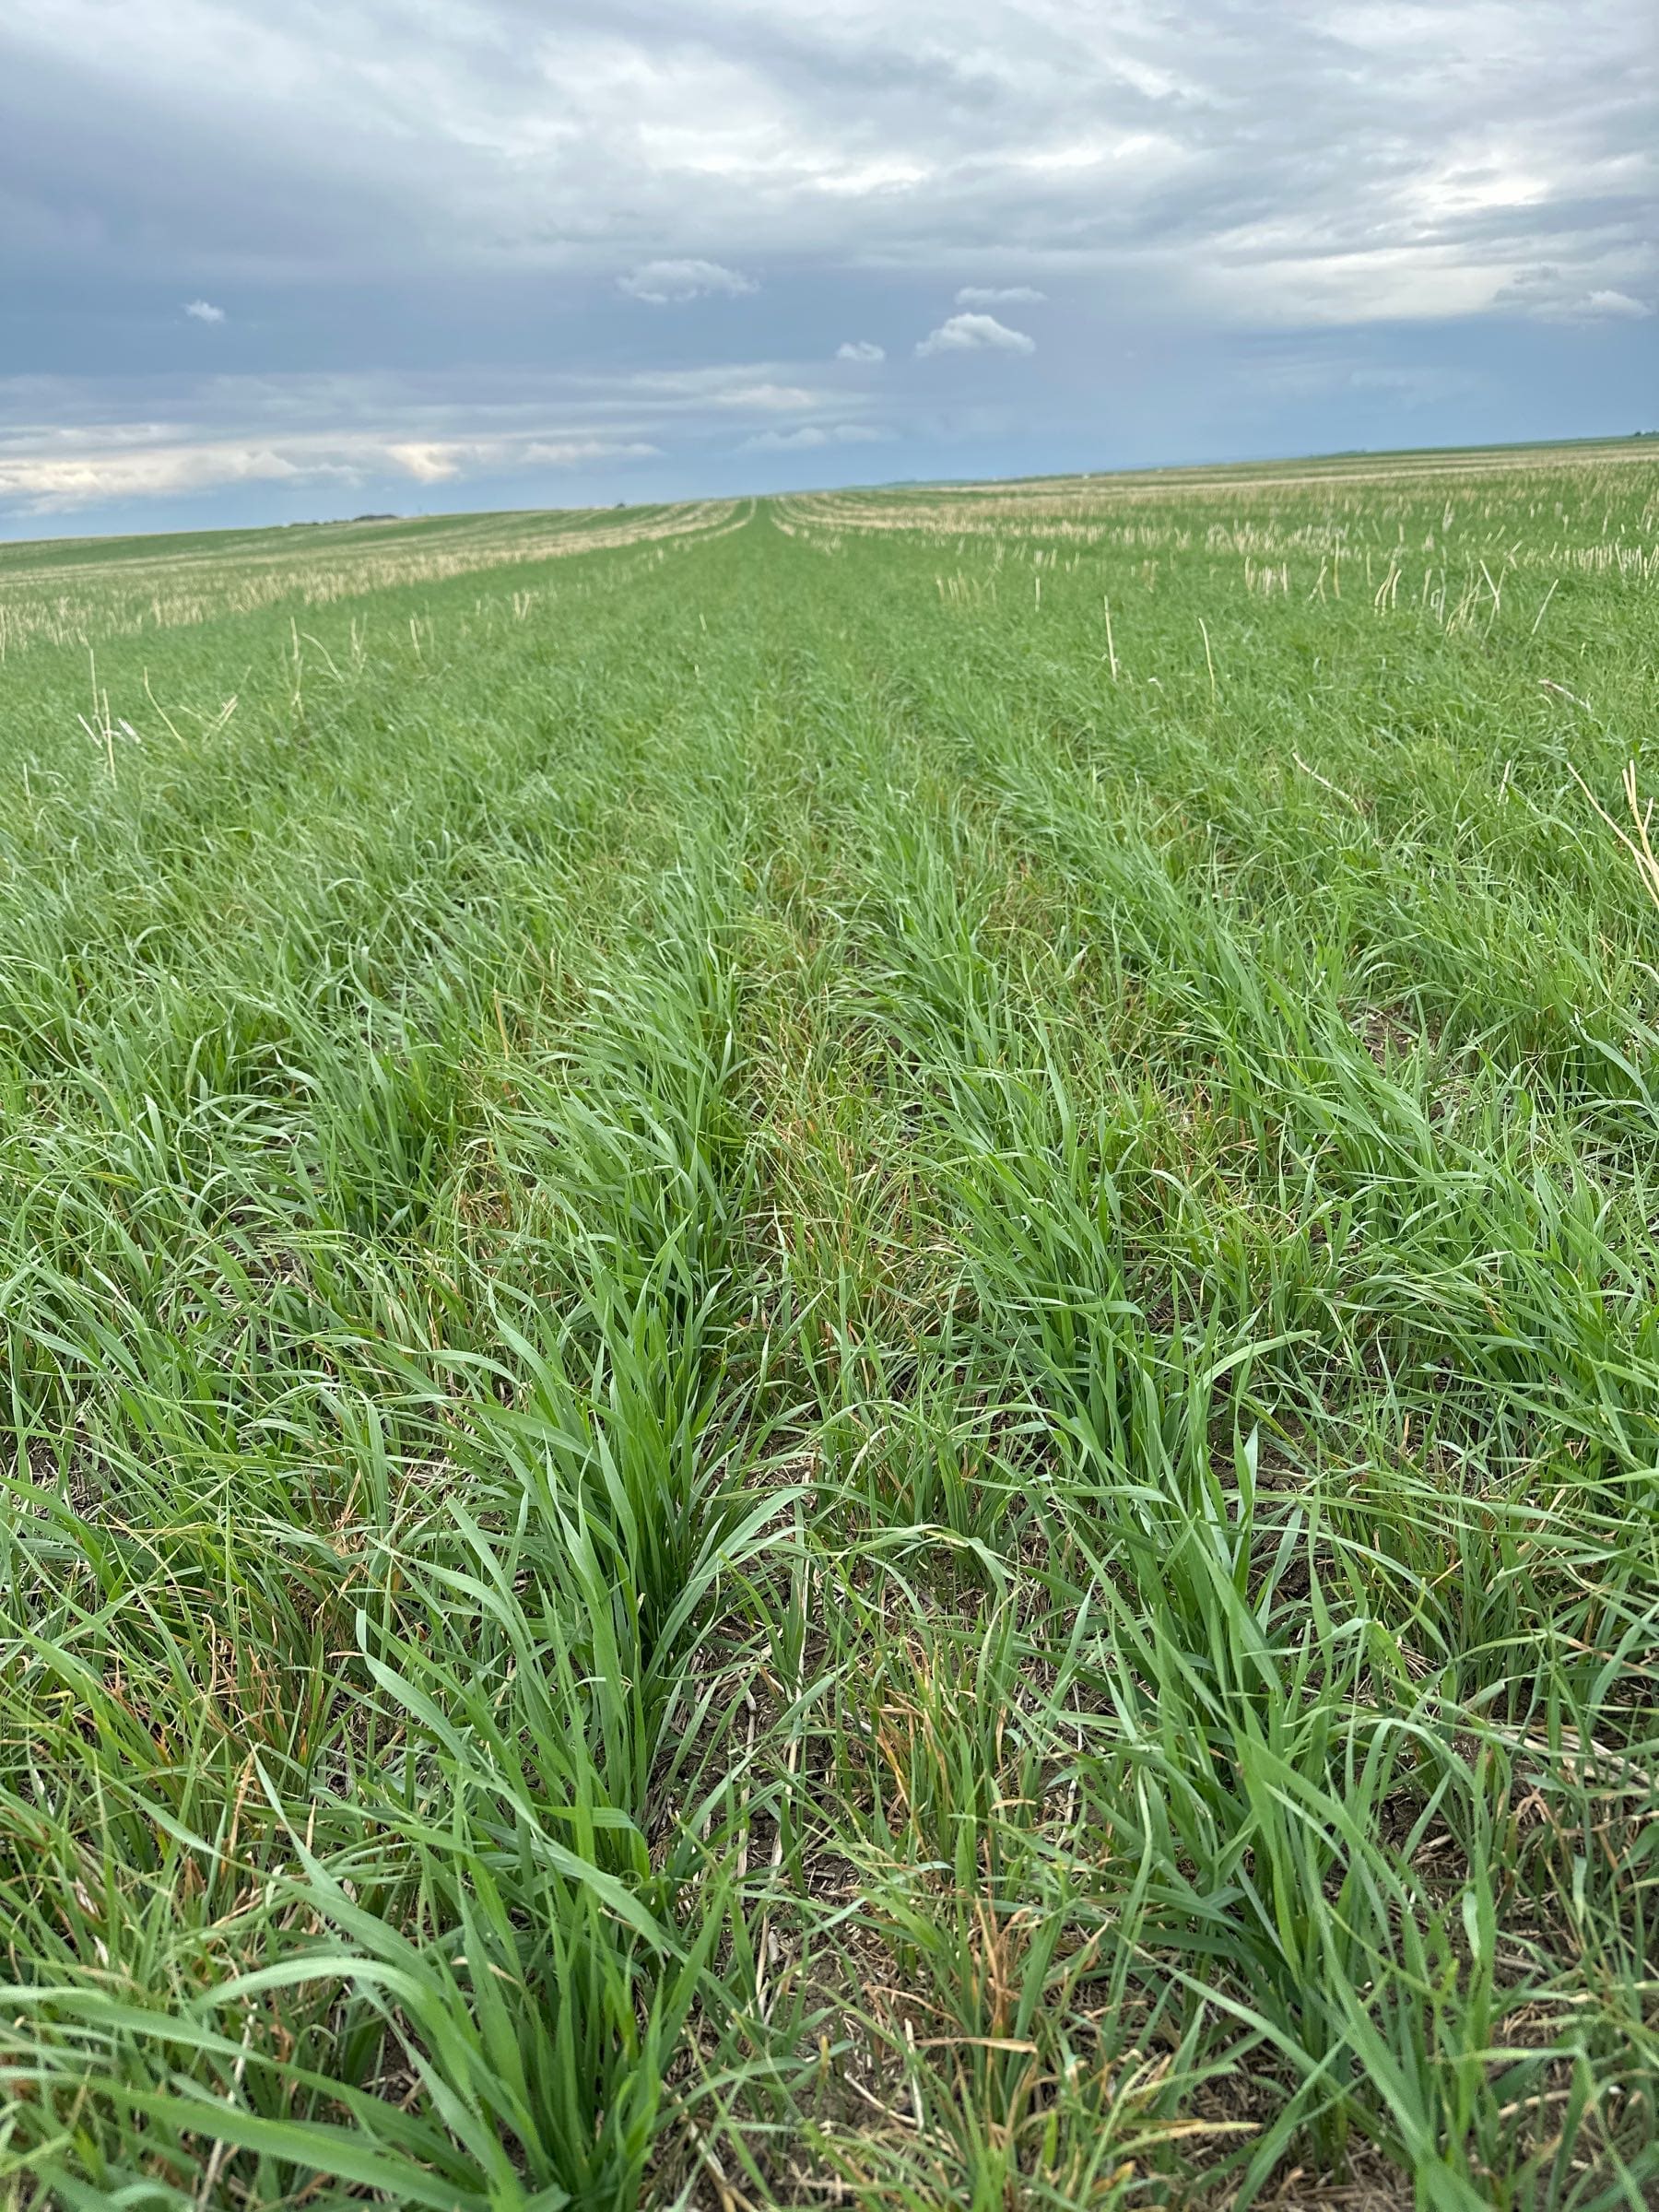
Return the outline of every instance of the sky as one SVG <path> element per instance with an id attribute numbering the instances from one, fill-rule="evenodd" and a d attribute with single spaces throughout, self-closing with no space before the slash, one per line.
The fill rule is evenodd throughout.
<path id="1" fill-rule="evenodd" d="M 0 15 L 0 536 L 241 525 L 354 514 L 604 504 L 854 483 L 1042 473 L 1333 451 L 1601 435 L 1659 428 L 1659 20 L 1644 0 L 37 0 Z"/>

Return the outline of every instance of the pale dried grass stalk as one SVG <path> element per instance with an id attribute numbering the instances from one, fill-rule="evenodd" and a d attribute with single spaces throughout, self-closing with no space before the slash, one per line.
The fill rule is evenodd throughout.
<path id="1" fill-rule="evenodd" d="M 1633 859 L 1648 898 L 1659 908 L 1659 863 L 1651 845 L 1650 833 L 1655 802 L 1651 797 L 1643 807 L 1638 794 L 1636 761 L 1630 760 L 1623 772 L 1622 784 L 1635 835 L 1629 834 L 1599 801 L 1577 769 L 1569 761 L 1570 771 L 1595 812 Z"/>

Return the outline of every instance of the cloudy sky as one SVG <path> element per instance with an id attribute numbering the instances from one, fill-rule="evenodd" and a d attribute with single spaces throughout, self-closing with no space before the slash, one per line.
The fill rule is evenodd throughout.
<path id="1" fill-rule="evenodd" d="M 641 500 L 780 488 L 1659 428 L 1656 34 L 1651 0 L 34 0 L 0 17 L 0 535 L 189 526 L 354 513 Z"/>

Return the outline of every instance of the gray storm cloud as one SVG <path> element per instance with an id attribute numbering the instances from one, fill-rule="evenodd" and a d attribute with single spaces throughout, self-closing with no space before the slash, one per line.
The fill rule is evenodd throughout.
<path id="1" fill-rule="evenodd" d="M 672 16 L 577 0 L 548 17 L 515 0 L 436 0 L 418 12 L 338 0 L 324 28 L 273 0 L 43 1 L 0 22 L 9 124 L 0 138 L 0 276 L 16 326 L 0 411 L 14 511 L 67 426 L 88 507 L 145 482 L 277 486 L 315 466 L 319 438 L 353 455 L 443 448 L 440 485 L 509 477 L 530 442 L 582 453 L 577 467 L 677 467 L 731 452 L 734 407 L 780 453 L 856 452 L 860 438 L 813 442 L 814 425 L 864 425 L 876 404 L 915 467 L 1041 457 L 1020 440 L 1034 403 L 1050 431 L 1085 439 L 1110 393 L 1116 434 L 1193 441 L 1308 435 L 1305 419 L 1271 410 L 1292 357 L 1320 391 L 1365 394 L 1370 414 L 1332 429 L 1374 437 L 1391 389 L 1500 399 L 1522 371 L 1569 394 L 1640 393 L 1655 341 L 1655 121 L 1647 0 L 1473 0 L 1394 10 L 1335 0 L 1194 0 L 1181 8 L 1125 7 L 1106 40 L 1088 0 L 859 0 L 832 10 L 800 0 L 684 0 Z M 85 414 L 113 433 L 152 413 L 162 389 L 189 461 L 143 473 L 81 432 Z M 938 414 L 941 359 L 972 357 L 973 413 Z M 1561 332 L 1609 348 L 1607 368 L 1550 366 Z M 535 421 L 516 445 L 491 420 L 503 383 Z M 693 379 L 652 399 L 640 377 Z"/>

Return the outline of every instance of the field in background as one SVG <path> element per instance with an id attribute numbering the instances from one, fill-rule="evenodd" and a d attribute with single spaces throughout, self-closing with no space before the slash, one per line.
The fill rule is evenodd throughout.
<path id="1" fill-rule="evenodd" d="M 0 2180 L 17 2207 L 766 2206 L 1641 2207 L 1659 2193 L 1659 868 L 1647 847 L 1659 588 L 1659 455 L 1634 445 L 975 487 L 0 550 L 0 1258 L 8 1458 L 0 1512 Z"/>
<path id="2" fill-rule="evenodd" d="M 539 566 L 571 554 L 716 535 L 740 522 L 750 503 L 724 501 L 666 508 L 445 517 L 412 522 L 369 517 L 351 524 L 299 525 L 288 529 L 0 546 L 0 662 L 28 644 L 42 641 L 91 649 L 98 642 L 279 606 L 293 613 L 401 586 L 432 583 L 508 567 Z"/>

